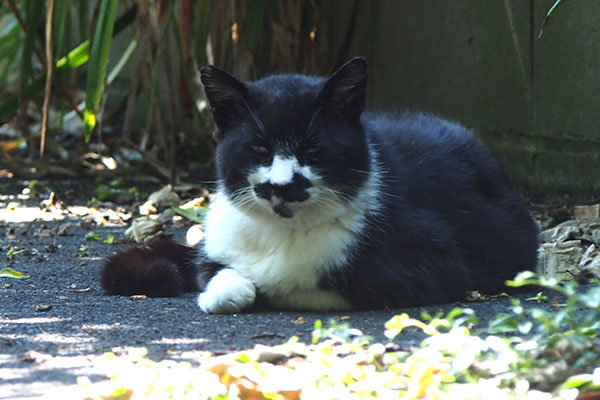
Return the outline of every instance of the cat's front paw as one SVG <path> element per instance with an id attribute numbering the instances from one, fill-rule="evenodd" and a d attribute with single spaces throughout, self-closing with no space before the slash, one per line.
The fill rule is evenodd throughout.
<path id="1" fill-rule="evenodd" d="M 205 291 L 198 296 L 198 305 L 204 313 L 224 314 L 240 312 L 250 307 L 254 303 L 256 296 L 256 288 L 250 281 L 243 277 L 236 271 L 230 268 L 226 268 L 219 271 L 210 281 L 207 286 Z"/>

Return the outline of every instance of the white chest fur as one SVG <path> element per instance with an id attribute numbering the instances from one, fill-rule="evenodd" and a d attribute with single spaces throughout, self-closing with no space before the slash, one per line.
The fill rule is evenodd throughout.
<path id="1" fill-rule="evenodd" d="M 313 225 L 298 224 L 293 221 L 273 216 L 258 217 L 245 214 L 233 206 L 224 195 L 220 194 L 211 205 L 206 222 L 205 250 L 209 258 L 233 268 L 269 296 L 284 296 L 296 289 L 316 289 L 320 278 L 324 273 L 345 263 L 349 250 L 355 242 L 364 222 L 361 213 L 354 210 L 345 209 L 339 211 L 340 215 L 332 218 L 328 221 Z"/>

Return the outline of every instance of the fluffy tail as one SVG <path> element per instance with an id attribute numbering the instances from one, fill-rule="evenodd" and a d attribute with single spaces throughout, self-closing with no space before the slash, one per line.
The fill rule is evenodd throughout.
<path id="1" fill-rule="evenodd" d="M 118 253 L 106 260 L 101 277 L 101 285 L 104 292 L 108 294 L 119 295 L 145 295 L 149 297 L 175 297 L 187 292 L 199 290 L 196 278 L 195 257 L 195 252 L 194 248 L 164 240 L 158 240 L 146 245 L 141 245 Z"/>

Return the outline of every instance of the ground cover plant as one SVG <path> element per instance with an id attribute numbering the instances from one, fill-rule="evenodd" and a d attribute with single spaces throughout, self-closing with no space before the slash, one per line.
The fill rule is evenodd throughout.
<path id="1" fill-rule="evenodd" d="M 382 398 L 429 399 L 594 399 L 600 396 L 600 348 L 598 338 L 600 323 L 600 287 L 597 283 L 580 287 L 575 282 L 561 283 L 551 279 L 539 278 L 531 273 L 522 273 L 510 284 L 514 286 L 535 285 L 540 286 L 540 295 L 532 297 L 529 301 L 556 301 L 557 312 L 552 312 L 533 307 L 525 307 L 517 300 L 513 300 L 511 309 L 494 317 L 487 326 L 479 326 L 477 316 L 470 308 L 456 308 L 445 315 L 431 315 L 424 313 L 419 319 L 403 314 L 394 317 L 384 325 L 390 343 L 373 343 L 371 339 L 342 321 L 332 321 L 326 327 L 319 320 L 315 324 L 312 344 L 301 343 L 294 337 L 282 345 L 270 347 L 259 345 L 250 350 L 206 358 L 198 368 L 184 362 L 165 361 L 156 362 L 146 358 L 142 348 L 123 355 L 106 354 L 103 360 L 114 373 L 109 386 L 92 385 L 86 377 L 80 377 L 79 384 L 88 388 L 91 398 L 116 399 L 143 398 L 278 399 L 377 399 Z M 413 348 L 402 348 L 393 342 L 407 329 L 420 329 L 428 336 L 420 345 Z"/>

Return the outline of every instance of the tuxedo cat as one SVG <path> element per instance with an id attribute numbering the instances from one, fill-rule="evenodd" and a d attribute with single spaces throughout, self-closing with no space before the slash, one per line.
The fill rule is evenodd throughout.
<path id="1" fill-rule="evenodd" d="M 205 238 L 197 249 L 165 241 L 131 249 L 110 258 L 103 269 L 102 284 L 105 293 L 128 295 L 142 293 L 152 296 L 175 296 L 184 291 L 199 291 L 198 306 L 206 313 L 233 313 L 251 308 L 255 303 L 283 309 L 328 310 L 393 308 L 450 302 L 463 299 L 469 289 L 493 294 L 505 290 L 505 281 L 522 270 L 535 268 L 539 229 L 512 188 L 500 164 L 468 130 L 454 123 L 424 114 L 410 113 L 400 115 L 363 113 L 367 78 L 367 61 L 355 57 L 328 78 L 299 75 L 275 75 L 253 82 L 242 82 L 212 65 L 202 70 L 202 80 L 215 123 L 217 144 L 215 162 L 218 181 L 216 198 L 210 205 L 204 226 Z"/>

